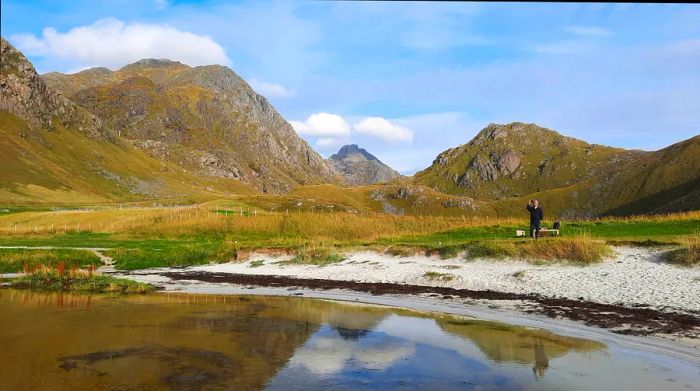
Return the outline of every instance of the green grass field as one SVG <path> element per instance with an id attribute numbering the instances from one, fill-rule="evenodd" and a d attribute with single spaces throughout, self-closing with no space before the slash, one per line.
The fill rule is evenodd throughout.
<path id="1" fill-rule="evenodd" d="M 598 244 L 677 245 L 700 234 L 700 212 L 653 217 L 613 218 L 588 221 L 562 221 L 561 238 L 542 238 L 539 245 L 530 244 L 529 240 L 515 237 L 515 230 L 528 228 L 525 219 L 469 219 L 453 217 L 390 216 L 382 214 L 372 214 L 295 212 L 290 214 L 278 212 L 240 213 L 241 209 L 222 213 L 221 203 L 212 203 L 210 210 L 202 207 L 180 208 L 140 208 L 127 209 L 107 208 L 85 211 L 24 210 L 0 216 L 0 246 L 96 247 L 110 249 L 104 254 L 113 258 L 117 268 L 127 270 L 166 266 L 173 267 L 239 260 L 239 254 L 258 249 L 287 249 L 295 254 L 295 263 L 326 264 L 340 261 L 342 251 L 354 249 L 370 249 L 399 254 L 420 253 L 437 254 L 444 258 L 454 257 L 463 251 L 472 256 L 562 259 L 587 263 L 601 259 L 606 250 Z M 62 261 L 69 265 L 83 266 L 97 261 L 93 254 L 60 250 L 39 250 L 9 251 L 0 254 L 0 271 L 20 271 L 25 263 L 54 265 Z M 17 224 L 25 228 L 17 230 Z"/>

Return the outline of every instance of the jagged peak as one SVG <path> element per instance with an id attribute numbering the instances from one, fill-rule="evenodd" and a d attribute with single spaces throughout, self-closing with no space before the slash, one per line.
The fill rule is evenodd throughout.
<path id="1" fill-rule="evenodd" d="M 353 155 L 359 155 L 363 157 L 367 160 L 372 160 L 376 161 L 380 160 L 364 149 L 359 147 L 357 144 L 348 144 L 341 147 L 339 151 L 335 154 L 330 157 L 330 159 L 335 160 L 340 160 L 346 157 Z"/>

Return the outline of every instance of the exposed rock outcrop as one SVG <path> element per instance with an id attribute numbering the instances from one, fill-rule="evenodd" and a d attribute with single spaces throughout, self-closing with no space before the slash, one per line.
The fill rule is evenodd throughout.
<path id="1" fill-rule="evenodd" d="M 400 174 L 382 162 L 370 153 L 354 144 L 343 146 L 337 153 L 331 156 L 328 160 L 333 166 L 345 179 L 351 185 L 366 185 L 387 182 L 400 176 Z"/>
<path id="2" fill-rule="evenodd" d="M 50 130 L 56 126 L 73 127 L 95 139 L 108 139 L 113 136 L 112 132 L 105 128 L 99 118 L 83 109 L 64 97 L 47 88 L 46 83 L 39 76 L 33 66 L 24 55 L 7 42 L 4 38 L 0 37 L 0 108 L 18 116 L 24 119 L 34 131 L 43 130 Z"/>

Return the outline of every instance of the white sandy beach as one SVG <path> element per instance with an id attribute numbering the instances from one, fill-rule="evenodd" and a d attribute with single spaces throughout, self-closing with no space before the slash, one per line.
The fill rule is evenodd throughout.
<path id="1" fill-rule="evenodd" d="M 580 266 L 564 264 L 536 265 L 519 260 L 482 260 L 468 261 L 458 258 L 442 260 L 437 257 L 416 256 L 398 257 L 371 252 L 349 253 L 343 262 L 326 266 L 298 265 L 281 265 L 276 262 L 289 258 L 255 254 L 244 262 L 219 264 L 186 268 L 187 271 L 286 276 L 304 278 L 399 283 L 418 285 L 432 285 L 464 289 L 539 294 L 550 297 L 581 299 L 600 303 L 619 304 L 626 306 L 648 305 L 653 308 L 686 312 L 700 311 L 700 268 L 681 268 L 658 261 L 663 250 L 633 247 L 615 247 L 613 256 L 598 264 L 587 266 Z M 154 276 L 163 269 L 134 272 L 131 276 L 143 281 L 159 282 L 163 277 Z M 455 277 L 450 281 L 441 281 L 424 277 L 427 272 L 449 273 Z M 253 262 L 263 261 L 262 266 L 252 267 Z"/>

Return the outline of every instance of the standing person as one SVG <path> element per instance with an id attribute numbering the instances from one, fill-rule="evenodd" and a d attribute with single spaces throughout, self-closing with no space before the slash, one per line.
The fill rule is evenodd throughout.
<path id="1" fill-rule="evenodd" d="M 530 200 L 528 206 L 527 204 L 527 209 L 530 213 L 530 237 L 538 239 L 541 227 L 541 222 L 544 218 L 543 211 L 541 207 L 539 207 L 539 201 L 535 199 L 536 200 Z"/>

